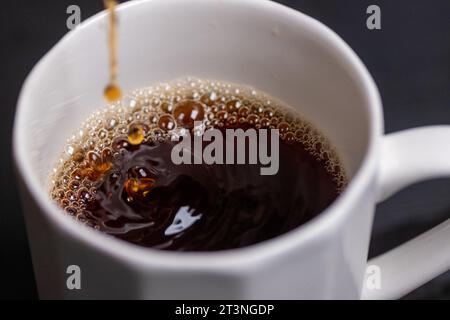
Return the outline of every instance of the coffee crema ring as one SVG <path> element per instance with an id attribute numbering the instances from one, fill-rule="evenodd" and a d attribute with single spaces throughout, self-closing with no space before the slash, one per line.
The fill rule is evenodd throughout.
<path id="1" fill-rule="evenodd" d="M 51 197 L 69 215 L 91 227 L 101 230 L 105 227 L 97 224 L 94 213 L 98 208 L 99 197 L 98 188 L 108 182 L 112 188 L 121 188 L 127 203 L 146 201 L 158 185 L 158 176 L 153 174 L 148 167 L 135 168 L 127 173 L 127 177 L 123 177 L 116 165 L 124 155 L 152 142 L 176 141 L 190 132 L 196 135 L 202 135 L 207 129 L 245 126 L 257 129 L 278 129 L 283 142 L 287 144 L 299 143 L 318 161 L 322 163 L 340 191 L 344 188 L 347 182 L 346 176 L 338 156 L 325 137 L 311 125 L 275 99 L 251 88 L 227 83 L 188 78 L 134 91 L 119 101 L 91 115 L 82 125 L 76 134 L 68 141 L 61 158 L 51 177 Z M 115 182 L 124 180 L 120 187 Z M 117 191 L 111 190 L 105 197 Z"/>

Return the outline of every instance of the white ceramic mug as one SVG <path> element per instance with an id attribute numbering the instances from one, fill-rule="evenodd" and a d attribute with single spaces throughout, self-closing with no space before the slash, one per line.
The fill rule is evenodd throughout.
<path id="1" fill-rule="evenodd" d="M 108 79 L 106 29 L 106 17 L 104 13 L 91 18 L 61 40 L 36 66 L 26 81 L 19 100 L 14 132 L 14 155 L 20 178 L 23 203 L 37 284 L 41 298 L 213 299 L 219 298 L 246 299 L 322 299 L 397 298 L 450 268 L 450 221 L 446 222 L 416 239 L 369 262 L 379 266 L 381 273 L 381 289 L 369 290 L 364 284 L 367 256 L 375 204 L 401 188 L 420 180 L 450 175 L 450 152 L 442 142 L 450 142 L 450 126 L 430 127 L 384 136 L 381 100 L 373 80 L 354 52 L 332 31 L 312 18 L 273 2 L 257 0 L 141 0 L 120 5 L 120 84 L 127 90 L 187 76 L 221 80 L 253 86 L 283 100 L 296 109 L 327 135 L 342 157 L 351 179 L 349 186 L 341 196 L 316 219 L 280 237 L 247 248 L 213 253 L 189 253 L 163 252 L 137 247 L 81 226 L 67 217 L 51 202 L 47 193 L 47 177 L 67 139 L 93 110 L 104 105 L 101 93 Z M 81 290 L 67 290 L 67 268 L 72 265 L 81 267 Z"/>

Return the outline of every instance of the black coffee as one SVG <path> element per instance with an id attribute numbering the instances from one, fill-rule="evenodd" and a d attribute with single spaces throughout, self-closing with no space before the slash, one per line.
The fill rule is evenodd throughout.
<path id="1" fill-rule="evenodd" d="M 292 230 L 315 217 L 334 201 L 345 186 L 345 175 L 338 158 L 323 136 L 309 124 L 266 95 L 245 87 L 202 80 L 189 79 L 135 92 L 119 104 L 98 112 L 84 123 L 79 134 L 68 143 L 65 156 L 53 175 L 52 197 L 70 215 L 89 226 L 121 239 L 142 246 L 166 250 L 195 251 L 212 251 L 243 247 L 267 240 Z M 225 136 L 226 129 L 244 129 L 278 129 L 280 135 L 278 172 L 274 175 L 261 175 L 261 164 L 174 164 L 171 154 L 179 138 L 191 139 L 215 128 Z M 248 155 L 250 145 L 246 142 L 245 147 Z M 202 151 L 209 145 L 204 142 Z M 195 135 L 187 136 L 191 131 Z"/>

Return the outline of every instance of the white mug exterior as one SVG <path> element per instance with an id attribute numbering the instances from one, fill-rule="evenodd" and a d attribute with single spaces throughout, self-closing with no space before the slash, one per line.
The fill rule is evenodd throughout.
<path id="1" fill-rule="evenodd" d="M 142 299 L 355 299 L 361 298 L 374 209 L 379 194 L 389 195 L 405 185 L 422 179 L 450 174 L 450 167 L 432 157 L 415 162 L 414 170 L 396 170 L 397 158 L 386 156 L 386 144 L 383 135 L 382 109 L 378 91 L 370 75 L 352 50 L 333 32 L 312 18 L 273 2 L 257 0 L 139 0 L 120 5 L 120 84 L 127 90 L 187 76 L 220 80 L 251 85 L 286 102 L 323 131 L 337 148 L 351 177 L 351 183 L 343 194 L 316 219 L 278 238 L 246 248 L 214 253 L 188 253 L 162 252 L 138 247 L 93 231 L 74 222 L 50 201 L 47 192 L 47 177 L 68 137 L 86 117 L 103 104 L 101 93 L 107 79 L 106 17 L 103 13 L 91 18 L 61 40 L 38 64 L 27 79 L 20 96 L 14 131 L 14 155 L 19 175 L 22 199 L 38 289 L 41 298 L 76 299 L 111 298 Z M 397 278 L 402 255 L 394 251 L 374 261 L 387 268 L 384 288 L 375 292 L 364 290 L 363 298 L 396 298 L 447 269 L 450 264 L 450 251 L 437 245 L 449 240 L 448 228 L 443 225 L 426 237 L 415 241 L 399 249 L 404 257 L 422 261 L 420 269 Z M 406 133 L 407 137 L 414 136 L 415 146 L 404 144 L 401 161 L 408 161 L 407 151 L 420 152 L 420 137 L 450 135 L 448 127 L 429 131 Z M 66 269 L 71 265 L 79 265 L 82 273 L 82 290 L 68 290 Z M 436 145 L 428 145 L 434 156 L 446 156 Z M 440 262 L 426 261 L 431 249 Z M 382 171 L 380 184 L 379 171 L 380 163 Z"/>

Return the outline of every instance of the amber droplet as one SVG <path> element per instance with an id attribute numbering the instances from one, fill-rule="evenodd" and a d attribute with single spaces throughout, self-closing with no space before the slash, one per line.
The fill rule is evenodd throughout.
<path id="1" fill-rule="evenodd" d="M 105 89 L 104 92 L 104 96 L 107 101 L 111 103 L 120 99 L 121 97 L 121 91 L 119 87 L 113 84 L 109 84 Z"/>
<path id="2" fill-rule="evenodd" d="M 184 100 L 177 104 L 174 110 L 173 114 L 176 120 L 181 126 L 185 128 L 192 129 L 196 121 L 201 121 L 204 119 L 205 115 L 203 104 L 197 101 L 189 100 Z"/>
<path id="3" fill-rule="evenodd" d="M 92 181 L 96 180 L 91 178 L 93 178 L 93 169 L 89 168 L 78 168 L 72 172 L 71 177 L 77 181 L 81 181 L 86 178 Z"/>
<path id="4" fill-rule="evenodd" d="M 112 166 L 110 155 L 112 156 L 112 153 L 110 149 L 107 149 L 103 150 L 102 155 L 100 155 L 94 151 L 90 151 L 87 155 L 87 160 L 90 167 L 98 173 L 102 174 L 108 171 Z"/>
<path id="5" fill-rule="evenodd" d="M 127 193 L 129 197 L 134 199 L 139 198 L 145 198 L 155 186 L 156 182 L 154 179 L 150 178 L 131 178 L 126 180 L 124 185 Z"/>
<path id="6" fill-rule="evenodd" d="M 146 132 L 146 127 L 142 124 L 138 123 L 134 123 L 130 125 L 128 133 L 128 140 L 130 144 L 134 145 L 138 145 L 142 143 L 144 141 Z"/>
<path id="7" fill-rule="evenodd" d="M 154 170 L 141 166 L 137 166 L 129 169 L 127 175 L 128 173 L 128 179 L 125 181 L 124 186 L 128 196 L 128 199 L 141 199 L 146 197 L 149 193 L 155 186 L 156 182 L 157 174 Z"/>
<path id="8" fill-rule="evenodd" d="M 96 181 L 99 179 L 100 175 L 100 173 L 91 168 L 83 168 L 81 171 L 81 177 L 86 178 L 91 181 Z"/>
<path id="9" fill-rule="evenodd" d="M 158 122 L 158 125 L 160 129 L 166 131 L 170 131 L 176 129 L 176 125 L 175 121 L 172 116 L 168 115 L 165 115 L 161 116 Z"/>

